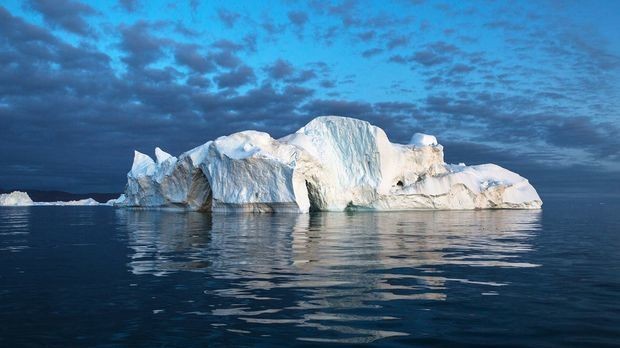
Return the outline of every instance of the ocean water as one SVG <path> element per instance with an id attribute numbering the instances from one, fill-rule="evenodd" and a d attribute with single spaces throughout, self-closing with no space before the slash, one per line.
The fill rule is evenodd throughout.
<path id="1" fill-rule="evenodd" d="M 453 211 L 373 213 L 340 213 L 260 215 L 240 214 L 216 215 L 150 210 L 121 210 L 108 207 L 29 207 L 0 209 L 0 346 L 117 347 L 294 346 L 370 344 L 380 346 L 596 347 L 620 345 L 620 201 L 615 197 L 546 197 L 543 211 Z"/>

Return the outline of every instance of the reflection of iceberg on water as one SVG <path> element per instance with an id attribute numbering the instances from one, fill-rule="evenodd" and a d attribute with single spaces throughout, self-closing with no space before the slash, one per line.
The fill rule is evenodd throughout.
<path id="1" fill-rule="evenodd" d="M 480 287 L 492 294 L 507 283 L 499 279 L 470 279 L 472 272 L 460 272 L 458 276 L 450 276 L 449 269 L 455 267 L 521 268 L 538 266 L 521 260 L 532 248 L 530 240 L 539 228 L 540 212 L 524 210 L 478 211 L 436 211 L 414 212 L 290 214 L 269 215 L 235 214 L 210 215 L 161 211 L 118 210 L 118 216 L 129 235 L 129 243 L 133 251 L 128 266 L 134 274 L 166 275 L 172 272 L 187 271 L 207 272 L 221 283 L 218 287 L 207 289 L 206 294 L 231 302 L 231 308 L 207 309 L 214 315 L 232 316 L 249 322 L 271 324 L 282 323 L 358 334 L 360 342 L 404 333 L 366 330 L 354 327 L 355 321 L 383 320 L 390 317 L 371 314 L 386 301 L 401 300 L 445 300 L 448 289 L 455 286 Z M 293 297 L 295 303 L 284 308 L 264 309 L 264 300 L 276 300 Z M 346 311 L 353 309 L 368 315 L 347 316 Z M 238 308 L 233 304 L 243 298 L 248 308 Z M 348 326 L 325 325 L 345 320 Z"/>
<path id="2" fill-rule="evenodd" d="M 29 248 L 29 243 L 28 238 L 30 234 L 30 208 L 25 206 L 22 206 L 9 209 L 0 209 L 0 253 L 5 252 L 18 252 L 23 250 Z"/>
<path id="3" fill-rule="evenodd" d="M 495 267 L 532 267 L 537 265 L 515 260 L 518 256 L 531 250 L 529 239 L 539 228 L 540 212 L 523 210 L 477 211 L 441 211 L 358 213 L 338 213 L 262 215 L 242 214 L 208 214 L 152 210 L 116 210 L 117 216 L 129 234 L 129 243 L 133 250 L 132 260 L 136 260 L 136 273 L 172 272 L 197 268 L 180 262 L 170 262 L 167 258 L 187 257 L 191 262 L 204 261 L 211 272 L 232 276 L 240 268 L 252 272 L 269 274 L 276 268 L 312 273 L 327 270 L 337 273 L 335 268 L 349 268 L 363 271 L 369 269 L 388 269 L 396 267 L 427 267 L 447 265 L 457 265 Z"/>
<path id="4" fill-rule="evenodd" d="M 206 267 L 208 249 L 194 246 L 206 246 L 209 236 L 211 216 L 193 212 L 187 213 L 141 210 L 129 211 L 117 209 L 116 213 L 120 223 L 128 229 L 128 244 L 134 252 L 129 256 L 131 260 L 129 264 L 131 271 L 135 274 L 165 275 L 169 273 L 184 270 L 199 270 Z"/>

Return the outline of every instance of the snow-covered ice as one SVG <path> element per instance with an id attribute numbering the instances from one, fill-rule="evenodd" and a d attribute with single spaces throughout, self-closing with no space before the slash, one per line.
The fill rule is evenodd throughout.
<path id="1" fill-rule="evenodd" d="M 91 198 L 86 198 L 88 199 L 76 200 L 66 201 L 44 202 L 34 202 L 33 206 L 34 205 L 47 206 L 91 206 L 106 205 Z"/>
<path id="2" fill-rule="evenodd" d="M 415 133 L 412 137 L 409 144 L 412 145 L 420 147 L 423 146 L 430 146 L 437 145 L 438 143 L 436 137 L 432 135 L 429 135 L 421 133 Z"/>
<path id="3" fill-rule="evenodd" d="M 17 191 L 13 191 L 13 192 L 5 194 L 0 194 L 0 206 L 29 206 L 35 204 L 26 192 Z"/>
<path id="4" fill-rule="evenodd" d="M 218 211 L 291 212 L 361 210 L 460 209 L 505 208 L 537 209 L 541 207 L 542 201 L 527 179 L 494 164 L 471 166 L 446 164 L 443 159 L 443 148 L 432 135 L 415 133 L 408 145 L 392 144 L 383 130 L 367 122 L 351 118 L 332 116 L 317 117 L 293 134 L 276 140 L 266 133 L 255 131 L 245 131 L 221 137 L 174 157 L 157 148 L 155 152 L 156 160 L 136 151 L 126 187 L 125 196 L 107 203 L 119 206 L 138 207 L 165 207 L 196 210 Z"/>

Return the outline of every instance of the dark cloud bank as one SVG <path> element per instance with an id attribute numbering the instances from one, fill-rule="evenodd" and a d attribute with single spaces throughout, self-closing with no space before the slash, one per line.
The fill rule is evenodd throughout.
<path id="1" fill-rule="evenodd" d="M 428 97 L 410 102 L 368 102 L 319 92 L 347 84 L 346 79 L 331 76 L 328 63 L 320 62 L 305 66 L 296 66 L 284 58 L 277 58 L 267 66 L 251 66 L 244 58 L 256 51 L 257 37 L 250 35 L 240 43 L 218 38 L 206 44 L 180 42 L 161 34 L 160 29 L 173 29 L 174 23 L 139 21 L 112 29 L 121 54 L 122 72 L 114 68 L 113 57 L 89 43 L 98 33 L 85 18 L 98 15 L 94 9 L 82 3 L 68 0 L 50 2 L 41 0 L 28 2 L 28 8 L 41 14 L 45 24 L 81 37 L 80 44 L 71 44 L 44 27 L 33 24 L 0 6 L 0 187 L 56 189 L 78 192 L 121 192 L 134 148 L 150 154 L 157 145 L 176 155 L 215 137 L 246 129 L 264 130 L 276 137 L 292 132 L 316 115 L 333 114 L 363 118 L 385 129 L 392 141 L 406 142 L 415 130 L 439 134 L 449 162 L 483 163 L 494 162 L 516 171 L 529 178 L 543 193 L 594 187 L 618 192 L 618 173 L 597 164 L 596 158 L 609 162 L 620 161 L 620 130 L 617 123 L 585 117 L 579 109 L 569 116 L 566 109 L 551 101 L 569 97 L 560 91 L 536 90 L 528 95 L 501 92 L 485 93 L 478 88 L 495 84 L 510 85 L 510 75 L 502 76 L 502 69 L 480 73 L 473 85 L 458 76 L 497 65 L 479 52 L 467 52 L 454 44 L 438 41 L 410 47 L 407 36 L 395 36 L 393 28 L 404 23 L 410 27 L 410 19 L 358 18 L 353 8 L 344 6 L 314 8 L 320 15 L 340 17 L 339 26 L 349 29 L 351 39 L 366 46 L 359 54 L 366 59 L 377 59 L 417 69 L 423 68 L 430 93 Z M 310 13 L 292 9 L 287 14 L 287 29 L 299 36 L 312 33 Z M 606 56 L 599 61 L 583 60 L 584 68 L 597 72 L 614 68 L 614 59 Z M 220 8 L 215 14 L 228 27 L 236 27 L 244 16 Z M 275 40 L 277 33 L 264 22 L 256 24 L 261 40 Z M 138 1 L 119 1 L 124 11 L 137 11 Z M 153 65 L 166 57 L 173 60 L 174 64 Z M 581 151 L 575 155 L 585 159 L 572 161 L 570 151 Z M 328 28 L 316 36 L 323 39 L 329 35 Z M 462 139 L 456 136 L 461 128 L 467 136 Z M 490 145 L 487 139 L 499 139 Z M 394 89 L 404 88 L 395 82 Z M 595 57 L 602 53 L 590 51 Z"/>

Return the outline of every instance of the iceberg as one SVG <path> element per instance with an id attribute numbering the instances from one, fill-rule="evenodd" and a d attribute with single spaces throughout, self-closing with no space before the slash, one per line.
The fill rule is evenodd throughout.
<path id="1" fill-rule="evenodd" d="M 156 160 L 145 154 L 135 151 L 124 195 L 107 204 L 126 207 L 160 207 L 219 212 L 239 211 L 254 212 L 285 212 L 306 213 L 310 211 L 449 209 L 539 209 L 542 205 L 541 199 L 528 180 L 515 173 L 494 164 L 487 164 L 471 166 L 445 164 L 442 147 L 434 136 L 420 133 L 413 134 L 409 144 L 393 144 L 382 129 L 362 120 L 336 116 L 320 116 L 292 134 L 276 140 L 264 132 L 244 131 L 215 139 L 175 157 L 158 148 L 155 149 Z"/>
<path id="2" fill-rule="evenodd" d="M 29 206 L 35 204 L 26 192 L 18 191 L 14 191 L 6 194 L 0 194 L 0 206 Z"/>
<path id="3" fill-rule="evenodd" d="M 105 205 L 107 204 L 100 203 L 97 201 L 91 198 L 86 198 L 88 199 L 76 200 L 66 201 L 44 202 L 34 202 L 33 205 L 44 206 L 94 206 Z"/>
<path id="4" fill-rule="evenodd" d="M 0 206 L 89 206 L 110 205 L 112 204 L 107 204 L 101 203 L 91 198 L 84 199 L 80 200 L 64 201 L 48 202 L 34 202 L 26 192 L 14 191 L 6 194 L 0 194 Z"/>

